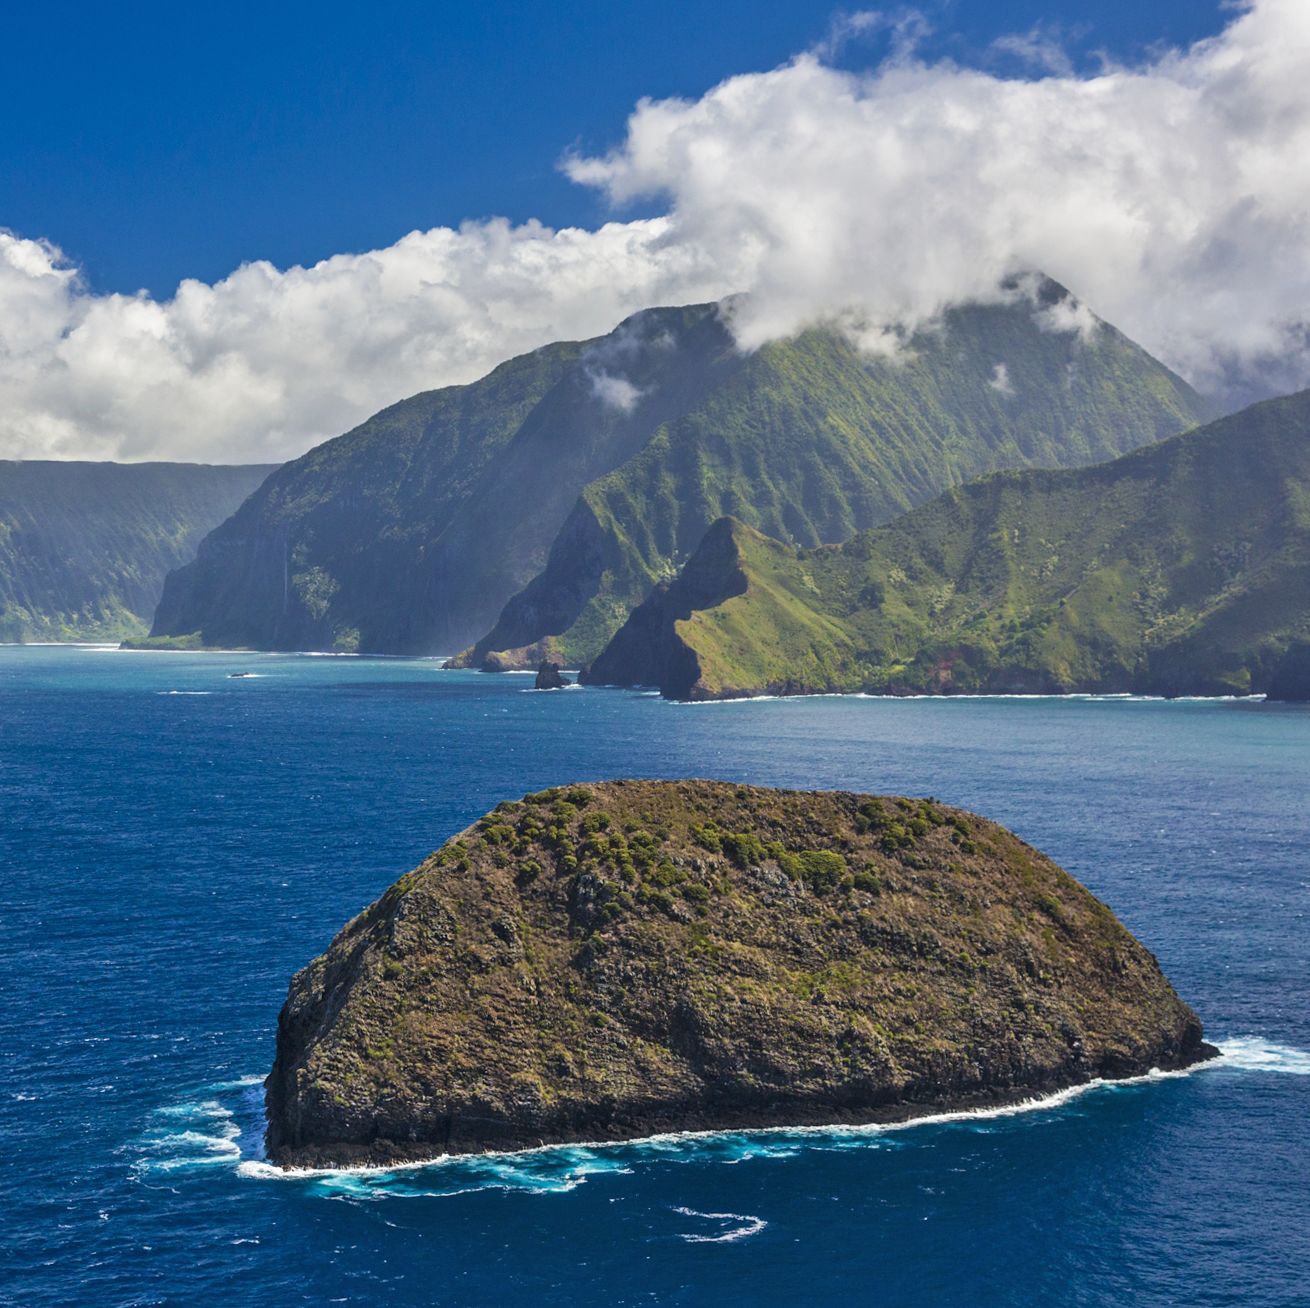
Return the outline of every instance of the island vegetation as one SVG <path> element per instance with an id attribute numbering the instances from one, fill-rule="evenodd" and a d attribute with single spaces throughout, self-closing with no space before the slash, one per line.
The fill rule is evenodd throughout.
<path id="1" fill-rule="evenodd" d="M 672 1130 L 892 1121 L 947 1108 L 999 1105 L 1100 1078 L 1185 1067 L 1212 1054 L 1195 1015 L 1174 993 L 1153 956 L 1091 894 L 1042 854 L 996 824 L 931 799 L 781 791 L 714 781 L 623 781 L 561 787 L 502 804 L 446 844 L 341 930 L 326 952 L 295 976 L 279 1020 L 276 1061 L 267 1082 L 269 1156 L 284 1166 L 380 1163 L 556 1142 L 624 1139 Z"/>

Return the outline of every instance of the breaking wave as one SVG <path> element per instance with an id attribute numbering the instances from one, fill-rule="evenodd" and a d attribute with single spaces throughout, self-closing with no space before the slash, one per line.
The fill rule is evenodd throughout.
<path id="1" fill-rule="evenodd" d="M 1272 1072 L 1295 1075 L 1310 1075 L 1310 1052 L 1264 1040 L 1258 1037 L 1238 1037 L 1223 1042 L 1220 1047 L 1223 1057 L 1216 1065 L 1251 1071 Z"/>
<path id="2" fill-rule="evenodd" d="M 890 703 L 929 700 L 943 703 L 983 701 L 1067 701 L 1097 703 L 1171 703 L 1212 704 L 1239 703 L 1252 704 L 1265 702 L 1267 697 L 1262 693 L 1249 695 L 1203 695 L 1167 696 L 1124 692 L 1078 692 L 1056 693 L 994 692 L 935 694 L 929 693 L 889 694 L 858 691 L 838 691 L 834 692 L 810 692 L 786 695 L 765 693 L 704 700 L 667 700 L 672 705 L 683 708 L 702 708 L 708 705 L 716 705 L 820 699 L 873 700 Z"/>
<path id="3" fill-rule="evenodd" d="M 730 1165 L 758 1158 L 783 1159 L 805 1152 L 905 1147 L 909 1132 L 932 1126 L 985 1130 L 992 1121 L 1035 1113 L 1054 1113 L 1081 1096 L 1122 1091 L 1166 1080 L 1228 1072 L 1310 1075 L 1310 1052 L 1249 1035 L 1220 1042 L 1221 1057 L 1181 1071 L 1157 1071 L 1118 1081 L 1097 1080 L 1020 1102 L 981 1109 L 950 1110 L 887 1124 L 788 1127 L 701 1132 L 672 1132 L 631 1141 L 550 1145 L 509 1153 L 446 1156 L 414 1164 L 283 1170 L 266 1161 L 263 1150 L 262 1078 L 255 1076 L 209 1085 L 193 1100 L 159 1109 L 133 1147 L 139 1172 L 167 1174 L 225 1166 L 244 1178 L 304 1186 L 326 1197 L 364 1201 L 397 1198 L 451 1197 L 477 1191 L 500 1190 L 542 1194 L 567 1194 L 593 1177 L 628 1174 L 649 1163 L 719 1162 Z M 763 1229 L 763 1219 L 743 1214 L 711 1213 L 679 1208 L 680 1214 L 732 1226 L 680 1235 L 683 1240 L 708 1243 L 742 1239 Z"/>
<path id="4" fill-rule="evenodd" d="M 262 1147 L 262 1077 L 253 1076 L 218 1082 L 204 1087 L 197 1098 L 157 1109 L 129 1151 L 135 1155 L 133 1169 L 138 1175 L 165 1174 L 222 1166 L 238 1166 L 249 1153 Z"/>

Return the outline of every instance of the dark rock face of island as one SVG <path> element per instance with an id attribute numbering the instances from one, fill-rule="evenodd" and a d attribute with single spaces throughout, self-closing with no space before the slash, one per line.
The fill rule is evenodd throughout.
<path id="1" fill-rule="evenodd" d="M 1186 1066 L 1212 1055 L 1195 1014 L 1177 997 L 1154 959 L 1098 900 L 1044 856 L 993 822 L 926 800 L 796 792 L 695 781 L 607 783 L 550 791 L 501 805 L 406 876 L 341 931 L 327 952 L 295 976 L 279 1021 L 276 1061 L 267 1082 L 268 1154 L 283 1167 L 379 1163 L 558 1142 L 625 1139 L 671 1130 L 898 1120 L 937 1110 L 1010 1102 L 1091 1080 Z"/>
<path id="2" fill-rule="evenodd" d="M 540 690 L 562 689 L 572 684 L 568 679 L 562 676 L 559 664 L 552 661 L 543 660 L 538 669 L 535 679 L 535 689 Z"/>

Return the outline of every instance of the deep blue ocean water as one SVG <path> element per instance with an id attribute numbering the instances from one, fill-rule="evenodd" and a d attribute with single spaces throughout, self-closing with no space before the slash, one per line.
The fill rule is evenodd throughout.
<path id="1" fill-rule="evenodd" d="M 532 692 L 523 677 L 441 672 L 434 661 L 123 653 L 71 648 L 9 648 L 0 656 L 0 1301 L 17 1305 L 428 1304 L 1307 1305 L 1310 1286 L 1310 709 L 1257 703 L 1054 699 L 904 700 L 821 698 L 682 707 L 622 691 Z M 933 795 L 1005 822 L 1089 884 L 1153 950 L 1228 1056 L 1193 1074 L 1094 1090 L 1029 1112 L 884 1130 L 724 1135 L 456 1162 L 397 1172 L 283 1179 L 260 1163 L 261 1086 L 287 981 L 346 920 L 447 837 L 500 800 L 560 782 L 616 776 L 710 776 L 775 784 Z"/>

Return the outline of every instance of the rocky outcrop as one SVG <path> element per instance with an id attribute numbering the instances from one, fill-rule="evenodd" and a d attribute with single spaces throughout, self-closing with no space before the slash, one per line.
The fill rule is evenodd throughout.
<path id="1" fill-rule="evenodd" d="M 568 679 L 562 676 L 559 664 L 551 661 L 542 661 L 538 669 L 535 679 L 535 690 L 552 690 L 564 688 L 572 684 Z"/>
<path id="2" fill-rule="evenodd" d="M 526 671 L 547 662 L 561 663 L 557 642 L 547 639 L 530 646 L 514 649 L 487 651 L 476 664 L 461 657 L 444 661 L 443 668 L 466 668 L 475 667 L 481 672 L 496 673 L 515 671 Z"/>
<path id="3" fill-rule="evenodd" d="M 1310 701 L 1310 640 L 1299 640 L 1291 643 L 1283 655 L 1276 663 L 1269 678 L 1266 689 L 1269 699 L 1297 702 Z"/>
<path id="4" fill-rule="evenodd" d="M 295 976 L 279 1020 L 276 1061 L 267 1082 L 268 1154 L 284 1167 L 394 1161 L 568 1141 L 626 1139 L 666 1130 L 896 1120 L 945 1108 L 1006 1103 L 1090 1080 L 1185 1066 L 1212 1055 L 1195 1014 L 1174 993 L 1155 960 L 1100 902 L 1048 859 L 996 824 L 928 800 L 777 791 L 718 782 L 612 782 L 546 792 L 502 805 L 446 845 L 343 929 L 326 952 Z"/>
<path id="5" fill-rule="evenodd" d="M 699 698 L 701 669 L 695 652 L 683 639 L 678 626 L 698 610 L 712 609 L 746 592 L 748 584 L 736 538 L 744 530 L 740 524 L 726 517 L 713 524 L 682 572 L 674 580 L 658 584 L 579 679 L 586 685 L 645 685 L 658 687 L 666 697 L 678 699 Z"/>

